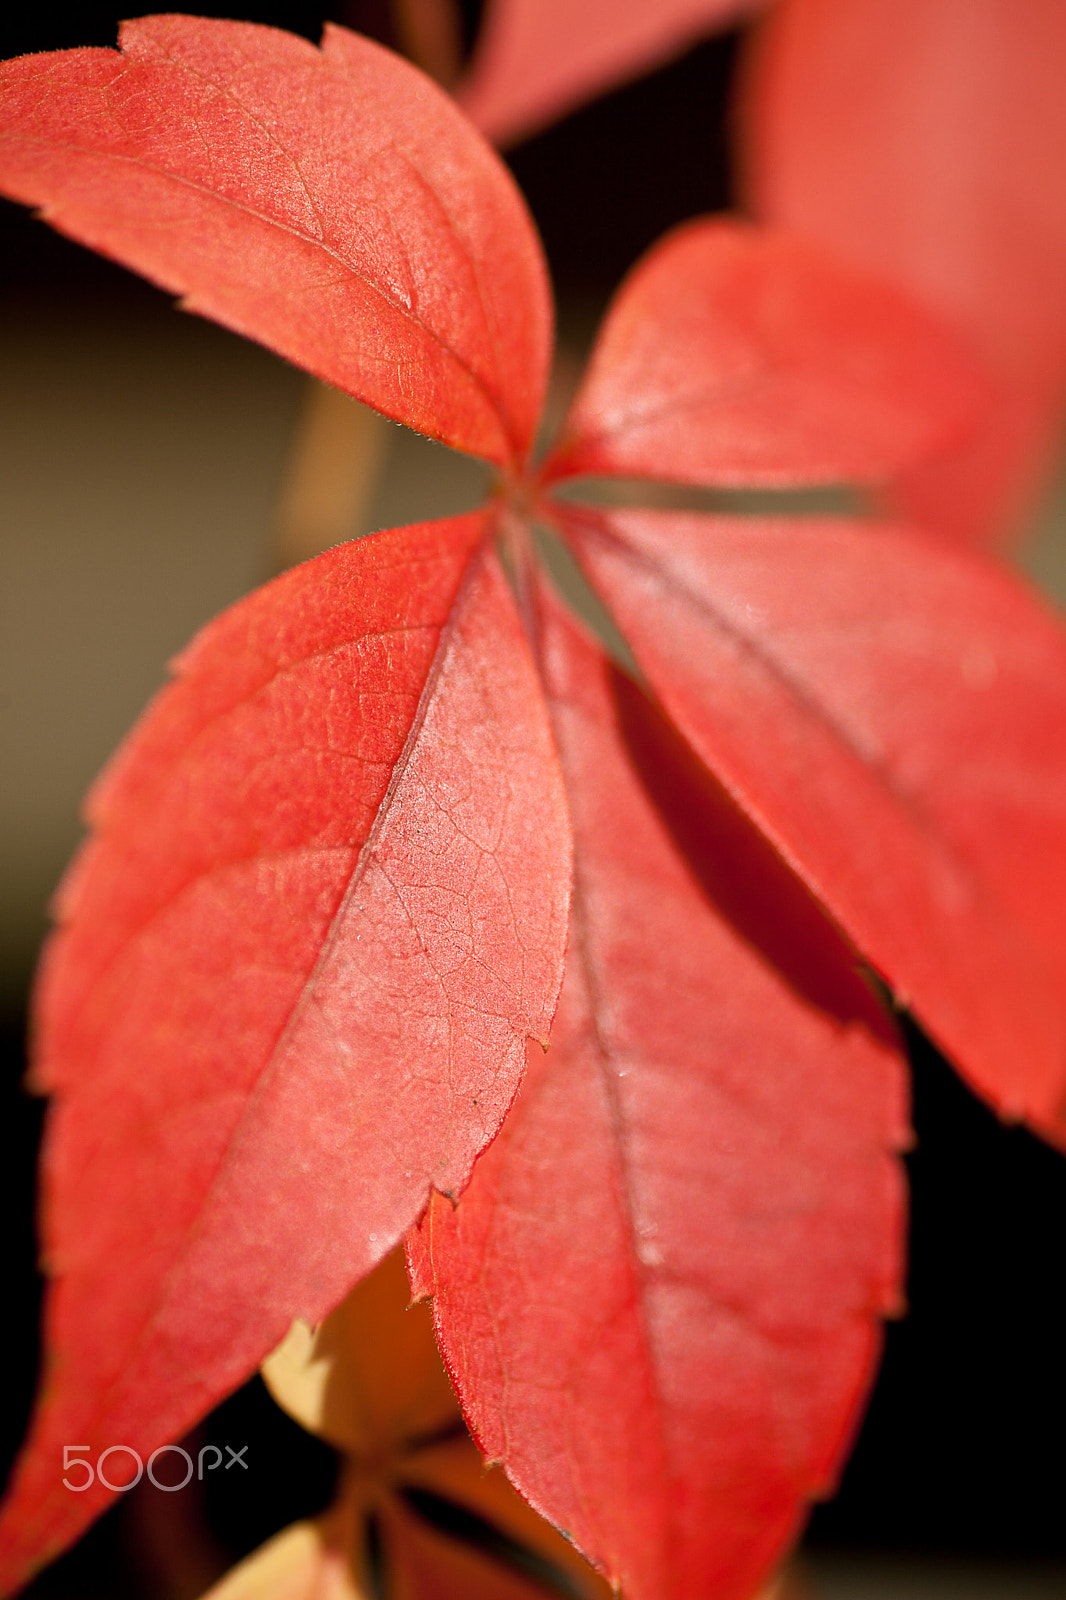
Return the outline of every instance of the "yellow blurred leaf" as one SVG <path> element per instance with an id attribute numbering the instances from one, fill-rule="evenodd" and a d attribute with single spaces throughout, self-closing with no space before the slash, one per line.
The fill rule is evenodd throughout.
<path id="1" fill-rule="evenodd" d="M 347 1498 L 322 1517 L 292 1525 L 245 1559 L 205 1596 L 203 1600 L 369 1600 L 365 1591 L 357 1584 L 353 1568 L 353 1557 L 358 1509 L 354 1502 Z"/>
<path id="2" fill-rule="evenodd" d="M 299 1321 L 262 1366 L 262 1375 L 277 1403 L 306 1428 L 363 1461 L 376 1462 L 422 1438 L 462 1426 L 460 1410 L 437 1349 L 429 1304 L 410 1305 L 410 1291 L 401 1247 L 385 1259 L 315 1331 Z"/>

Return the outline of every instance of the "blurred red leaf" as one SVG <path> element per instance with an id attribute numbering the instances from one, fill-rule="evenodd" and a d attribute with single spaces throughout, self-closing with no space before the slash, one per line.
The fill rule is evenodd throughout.
<path id="1" fill-rule="evenodd" d="M 840 266 L 832 255 L 791 235 L 707 218 L 679 228 L 646 253 L 613 301 L 546 475 L 617 474 L 719 486 L 776 486 L 882 481 L 954 441 L 987 404 L 987 388 L 959 340 L 906 299 Z"/>
<path id="2" fill-rule="evenodd" d="M 748 68 L 739 154 L 750 198 L 760 218 L 804 229 L 859 265 L 907 288 L 968 333 L 1003 387 L 985 428 L 953 459 L 922 471 L 899 489 L 898 505 L 921 521 L 955 534 L 988 539 L 1017 522 L 1046 466 L 1066 398 L 1066 102 L 1061 88 L 1066 50 L 1066 7 L 1053 0 L 810 0 L 782 0 L 761 30 Z"/>
<path id="3" fill-rule="evenodd" d="M 767 0 L 642 0 L 584 0 L 576 6 L 566 0 L 488 0 L 479 41 L 468 76 L 459 89 L 459 98 L 469 116 L 495 142 L 506 145 L 531 133 L 594 94 L 653 68 L 703 35 L 732 24 L 766 4 Z"/>

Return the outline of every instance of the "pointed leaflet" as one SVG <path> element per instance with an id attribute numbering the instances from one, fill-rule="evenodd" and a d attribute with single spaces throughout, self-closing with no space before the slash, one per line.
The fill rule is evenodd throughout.
<path id="1" fill-rule="evenodd" d="M 545 390 L 551 338 L 550 294 L 536 233 L 510 176 L 446 96 L 416 69 L 363 38 L 327 25 L 321 51 L 291 34 L 248 24 L 161 15 L 122 26 L 122 53 L 93 49 L 23 57 L 0 68 L 0 191 L 38 207 L 55 227 L 181 295 L 186 306 L 256 340 L 383 412 L 447 443 L 502 463 L 522 458 L 531 444 Z"/>
<path id="2" fill-rule="evenodd" d="M 615 516 L 567 515 L 569 534 L 665 708 L 710 768 L 975 1087 L 1009 1119 L 1026 1118 L 1057 1142 L 1066 1142 L 1066 638 L 1060 620 L 1013 576 L 983 559 L 887 525 L 806 519 L 767 521 L 647 513 Z"/>
<path id="3" fill-rule="evenodd" d="M 1047 460 L 1066 393 L 1066 100 L 1061 89 L 1066 55 L 1066 10 L 1058 0 L 823 0 L 782 0 L 759 37 L 746 76 L 739 152 L 753 206 L 764 219 L 805 229 L 858 264 L 912 291 L 965 328 L 1003 381 L 1003 395 L 971 448 L 907 486 L 899 502 L 911 515 L 956 533 L 989 537 L 1017 516 Z"/>
<path id="4" fill-rule="evenodd" d="M 475 516 L 398 530 L 334 550 L 259 591 L 205 629 L 91 798 L 96 835 L 75 865 L 60 901 L 64 925 L 49 950 L 40 995 L 41 1077 L 56 1092 L 44 1162 L 44 1256 L 54 1281 L 46 1317 L 50 1351 L 38 1417 L 3 1524 L 3 1582 L 8 1585 L 71 1538 L 108 1497 L 98 1486 L 79 1496 L 61 1486 L 62 1446 L 127 1444 L 142 1454 L 179 1433 L 255 1367 L 297 1316 L 316 1323 L 410 1226 L 432 1185 L 454 1190 L 497 1129 L 521 1075 L 526 1036 L 545 1038 L 560 978 L 569 878 L 569 831 L 549 729 L 521 625 L 490 545 L 491 518 Z"/>
<path id="5" fill-rule="evenodd" d="M 566 112 L 584 100 L 624 80 L 651 70 L 705 33 L 727 26 L 764 5 L 765 0 L 658 0 L 651 6 L 644 0 L 585 0 L 577 7 L 569 0 L 489 0 L 470 74 L 459 90 L 459 99 L 474 122 L 499 144 L 511 143 Z"/>
<path id="6" fill-rule="evenodd" d="M 986 403 L 985 387 L 959 340 L 908 300 L 838 262 L 827 252 L 784 231 L 760 230 L 722 219 L 701 219 L 674 231 L 646 255 L 620 289 L 600 331 L 589 369 L 545 474 L 548 479 L 585 473 L 621 474 L 721 486 L 780 486 L 846 481 L 876 484 L 951 441 Z"/>
<path id="7" fill-rule="evenodd" d="M 533 1053 L 522 1093 L 455 1209 L 437 1196 L 409 1247 L 415 1288 L 431 1294 L 442 1348 L 477 1438 L 537 1508 L 566 1530 L 630 1600 L 704 1600 L 748 1596 L 794 1534 L 809 1496 L 825 1491 L 848 1440 L 880 1346 L 875 1318 L 897 1303 L 902 1201 L 900 1173 L 890 1154 L 905 1134 L 904 1079 L 883 1018 L 842 943 L 799 886 L 634 687 L 609 672 L 599 653 L 557 617 L 547 645 L 549 690 L 577 843 L 573 917 L 563 993 L 546 1058 Z"/>

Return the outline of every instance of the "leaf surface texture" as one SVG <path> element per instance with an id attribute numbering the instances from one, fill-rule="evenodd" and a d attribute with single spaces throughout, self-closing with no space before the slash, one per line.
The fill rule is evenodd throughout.
<path id="1" fill-rule="evenodd" d="M 43 1165 L 50 1360 L 37 1422 L 6 1518 L 8 1573 L 56 1548 L 99 1507 L 96 1489 L 75 1497 L 53 1470 L 66 1442 L 149 1450 L 179 1434 L 259 1363 L 296 1316 L 316 1324 L 412 1225 L 431 1189 L 461 1188 L 476 1154 L 494 1135 L 521 1077 L 526 1037 L 546 1038 L 560 980 L 569 887 L 569 827 L 551 737 L 521 625 L 487 536 L 492 519 L 479 515 L 403 529 L 335 549 L 259 591 L 205 629 L 92 796 L 94 833 L 66 884 L 40 995 L 41 1071 L 55 1095 Z"/>

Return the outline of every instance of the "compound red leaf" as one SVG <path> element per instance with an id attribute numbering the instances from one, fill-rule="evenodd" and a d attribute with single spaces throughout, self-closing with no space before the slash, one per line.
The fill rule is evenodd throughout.
<path id="1" fill-rule="evenodd" d="M 705 761 L 972 1084 L 1009 1119 L 1027 1118 L 1056 1141 L 1066 1140 L 1066 919 L 1066 635 L 1060 621 L 1014 576 L 974 555 L 888 525 L 807 519 L 769 521 L 649 514 L 567 517 L 570 534 L 664 706 Z"/>
<path id="2" fill-rule="evenodd" d="M 1002 398 L 967 451 L 905 487 L 899 499 L 908 513 L 958 535 L 989 537 L 1017 518 L 1053 445 L 1066 389 L 1066 99 L 1062 92 L 1062 64 L 1066 57 L 1066 9 L 1056 0 L 911 0 L 783 0 L 759 37 L 747 74 L 739 152 L 754 209 L 767 220 L 805 229 L 855 262 L 914 292 L 967 330 L 1004 383 Z"/>
<path id="3" fill-rule="evenodd" d="M 459 90 L 459 100 L 473 121 L 497 143 L 506 144 L 525 136 L 600 91 L 652 69 L 702 35 L 731 24 L 765 4 L 767 0 L 659 0 L 652 6 L 641 0 L 585 0 L 576 8 L 569 0 L 490 0 L 469 76 Z"/>
<path id="4" fill-rule="evenodd" d="M 437 1197 L 408 1247 L 415 1289 L 432 1295 L 440 1345 L 477 1438 L 537 1509 L 566 1530 L 630 1600 L 719 1600 L 750 1595 L 795 1532 L 809 1496 L 826 1491 L 849 1437 L 879 1350 L 878 1316 L 897 1304 L 903 1185 L 891 1153 L 905 1136 L 905 1078 L 884 1019 L 839 936 L 658 713 L 557 616 L 546 649 L 557 739 L 569 789 L 578 852 L 566 980 L 547 1056 L 533 1051 L 522 1094 L 456 1207 Z"/>
<path id="5" fill-rule="evenodd" d="M 447 97 L 413 67 L 363 38 L 327 25 L 321 51 L 291 34 L 248 24 L 161 15 L 122 26 L 122 53 L 93 49 L 22 57 L 0 69 L 0 189 L 42 210 L 50 224 L 181 295 L 186 307 L 247 335 L 398 420 L 460 448 L 504 464 L 525 457 L 545 393 L 551 341 L 550 293 L 536 233 L 509 174 Z"/>
<path id="6" fill-rule="evenodd" d="M 955 439 L 987 401 L 985 386 L 960 340 L 908 301 L 791 234 L 704 218 L 674 231 L 638 264 L 618 293 L 601 329 L 588 372 L 545 475 L 618 474 L 720 486 L 781 486 L 837 482 L 878 483 Z"/>
<path id="7" fill-rule="evenodd" d="M 150 1450 L 176 1435 L 259 1364 L 297 1316 L 315 1324 L 414 1222 L 431 1188 L 461 1187 L 477 1152 L 494 1136 L 521 1076 L 527 1036 L 545 1039 L 561 977 L 569 885 L 569 826 L 548 721 L 522 627 L 492 547 L 493 519 L 485 514 L 397 530 L 331 551 L 235 606 L 202 633 L 91 799 L 96 833 L 68 880 L 39 995 L 42 1075 L 56 1092 L 44 1161 L 44 1253 L 53 1282 L 46 1319 L 50 1349 L 39 1412 L 3 1522 L 3 1582 L 49 1558 L 109 1497 L 99 1484 L 79 1495 L 63 1487 L 63 1445 Z"/>

